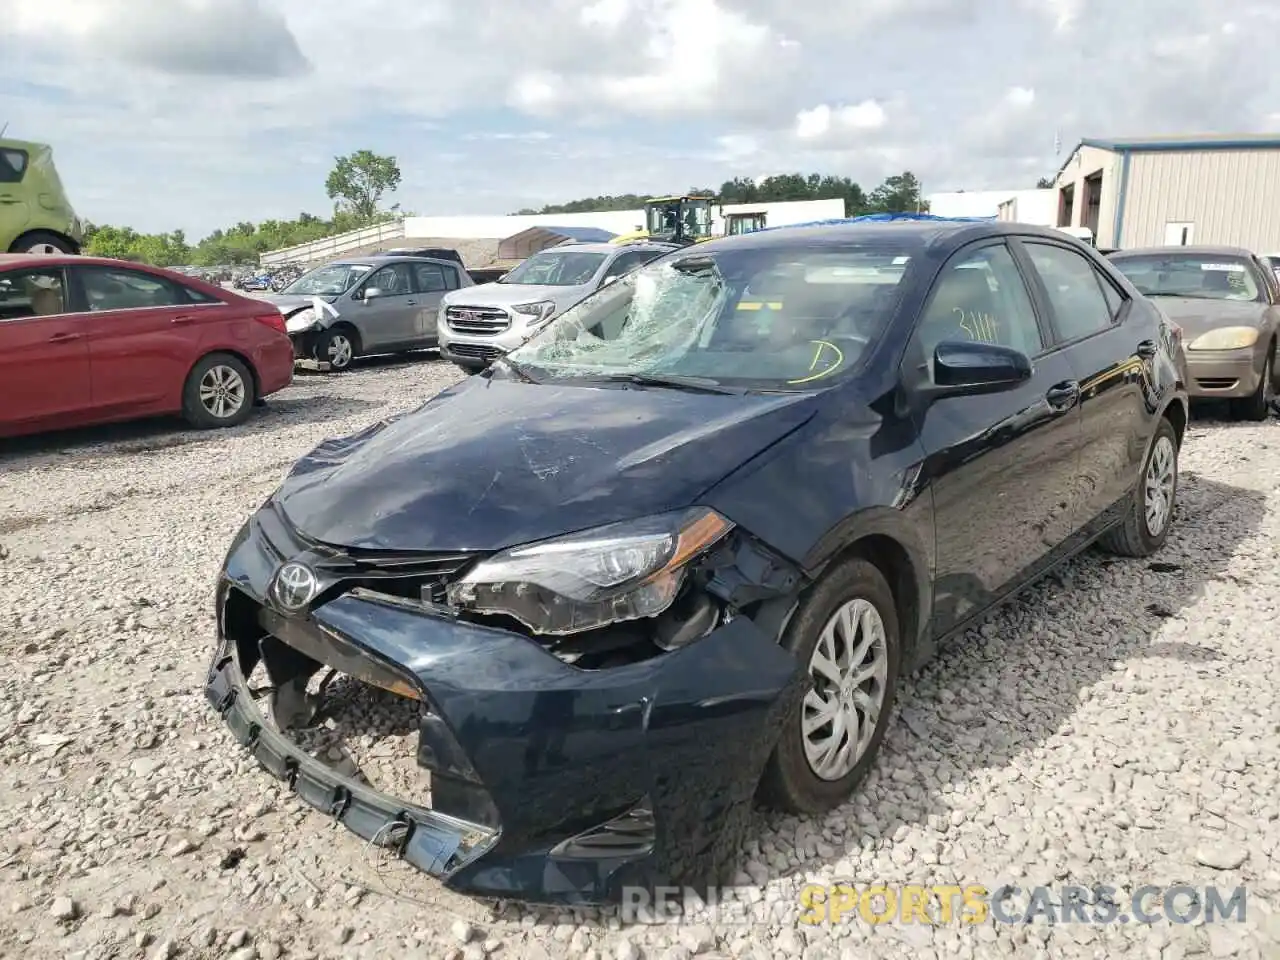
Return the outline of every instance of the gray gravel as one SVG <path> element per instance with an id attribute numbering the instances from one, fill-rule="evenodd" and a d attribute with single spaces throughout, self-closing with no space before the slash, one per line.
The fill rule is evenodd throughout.
<path id="1" fill-rule="evenodd" d="M 756 927 L 695 915 L 681 925 L 622 927 L 615 915 L 522 910 L 454 897 L 293 800 L 243 754 L 206 708 L 201 692 L 213 629 L 210 600 L 214 574 L 230 537 L 297 457 L 319 441 L 416 404 L 458 377 L 451 367 L 429 360 L 368 365 L 338 377 L 304 376 L 239 430 L 204 435 L 164 422 L 7 443 L 0 457 L 0 731 L 0 891 L 0 956 L 108 958 L 497 957 L 525 958 L 846 957 L 1243 957 L 1280 955 L 1280 642 L 1277 638 L 1280 430 L 1276 425 L 1197 424 L 1184 449 L 1180 516 L 1174 537 L 1156 563 L 1111 561 L 1090 552 L 956 642 L 908 686 L 878 767 L 856 800 L 823 819 L 770 818 L 743 852 L 739 881 L 782 905 Z M 794 901 L 803 884 L 846 879 L 860 883 L 1102 883 L 1122 888 L 1179 882 L 1249 887 L 1245 925 L 998 926 L 797 926 Z M 376 732 L 360 724 L 340 733 L 346 750 L 378 752 Z"/>

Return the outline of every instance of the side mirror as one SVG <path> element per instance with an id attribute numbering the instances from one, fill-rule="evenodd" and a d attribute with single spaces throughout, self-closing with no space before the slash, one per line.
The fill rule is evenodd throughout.
<path id="1" fill-rule="evenodd" d="M 362 299 L 366 302 L 383 296 L 384 292 L 381 288 L 375 287 L 369 287 L 364 290 Z"/>
<path id="2" fill-rule="evenodd" d="M 603 279 L 602 286 L 606 286 L 613 283 L 619 279 L 619 275 L 611 275 Z"/>
<path id="3" fill-rule="evenodd" d="M 934 355 L 932 392 L 935 396 L 990 393 L 1014 388 L 1030 379 L 1034 370 L 1030 358 L 1018 350 L 1005 346 L 972 341 L 945 341 L 937 345 Z"/>

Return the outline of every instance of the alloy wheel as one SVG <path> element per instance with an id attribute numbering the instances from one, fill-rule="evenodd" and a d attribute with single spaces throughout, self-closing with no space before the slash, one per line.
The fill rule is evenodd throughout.
<path id="1" fill-rule="evenodd" d="M 1153 448 L 1144 482 L 1144 509 L 1148 533 L 1153 537 L 1158 537 L 1164 530 L 1171 516 L 1176 476 L 1176 453 L 1173 442 L 1168 436 L 1159 436 Z"/>
<path id="2" fill-rule="evenodd" d="M 216 419 L 223 420 L 233 417 L 244 405 L 247 391 L 245 381 L 238 371 L 228 365 L 215 365 L 208 370 L 200 380 L 199 389 L 200 402 L 206 411 Z"/>
<path id="3" fill-rule="evenodd" d="M 822 630 L 808 665 L 813 687 L 803 699 L 800 721 L 806 759 L 813 773 L 823 780 L 836 781 L 848 775 L 862 758 L 873 738 L 883 705 L 887 686 L 889 661 L 884 623 L 875 606 L 865 599 L 858 598 L 846 602 L 836 610 Z"/>
<path id="4" fill-rule="evenodd" d="M 49 255 L 56 255 L 63 252 L 57 246 L 47 243 L 37 243 L 28 247 L 26 252 L 30 254 Z"/>
<path id="5" fill-rule="evenodd" d="M 352 342 L 343 334 L 334 334 L 329 339 L 326 353 L 328 361 L 333 368 L 338 369 L 344 368 L 351 362 L 354 352 Z"/>

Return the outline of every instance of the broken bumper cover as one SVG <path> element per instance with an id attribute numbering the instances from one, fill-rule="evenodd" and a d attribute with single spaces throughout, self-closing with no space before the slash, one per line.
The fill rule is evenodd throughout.
<path id="1" fill-rule="evenodd" d="M 460 892 L 536 902 L 590 904 L 617 902 L 626 887 L 716 884 L 731 870 L 747 833 L 756 784 L 785 717 L 803 693 L 802 673 L 794 659 L 748 619 L 740 617 L 680 650 L 616 669 L 586 671 L 566 664 L 525 636 L 428 613 L 359 591 L 340 594 L 299 619 L 272 612 L 264 597 L 280 559 L 249 522 L 229 557 L 218 590 L 219 644 L 205 690 L 209 701 L 261 764 L 311 805 L 337 818 L 359 836 L 398 851 L 403 858 Z M 244 680 L 268 645 L 278 643 L 376 686 L 409 685 L 421 703 L 417 763 L 431 774 L 430 808 L 387 795 L 315 760 L 263 719 Z"/>

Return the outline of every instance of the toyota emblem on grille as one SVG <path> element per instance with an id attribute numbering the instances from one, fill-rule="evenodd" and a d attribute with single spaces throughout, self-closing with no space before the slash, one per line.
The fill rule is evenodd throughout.
<path id="1" fill-rule="evenodd" d="M 281 567 L 276 576 L 273 590 L 276 600 L 285 611 L 295 612 L 301 610 L 315 597 L 319 585 L 315 574 L 303 564 L 291 562 Z"/>

